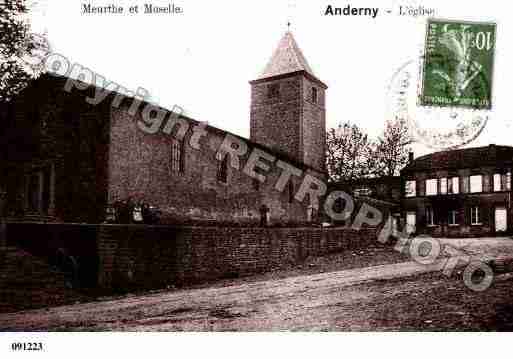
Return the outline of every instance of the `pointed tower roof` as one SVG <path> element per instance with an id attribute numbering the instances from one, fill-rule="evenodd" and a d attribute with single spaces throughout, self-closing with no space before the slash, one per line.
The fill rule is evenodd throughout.
<path id="1" fill-rule="evenodd" d="M 263 71 L 257 79 L 261 79 L 295 72 L 300 71 L 304 71 L 315 77 L 314 73 L 296 42 L 291 32 L 287 31 L 282 38 L 268 63 Z"/>

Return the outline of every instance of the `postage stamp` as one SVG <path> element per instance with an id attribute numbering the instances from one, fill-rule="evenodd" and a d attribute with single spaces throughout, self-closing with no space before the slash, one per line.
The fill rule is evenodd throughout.
<path id="1" fill-rule="evenodd" d="M 492 23 L 429 19 L 426 28 L 425 53 L 420 100 L 420 105 L 425 106 L 456 107 L 463 107 L 475 109 L 492 109 L 492 77 L 494 57 L 496 30 L 496 25 Z"/>

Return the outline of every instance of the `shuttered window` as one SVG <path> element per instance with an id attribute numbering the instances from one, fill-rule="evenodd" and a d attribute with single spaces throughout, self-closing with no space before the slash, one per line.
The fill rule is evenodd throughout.
<path id="1" fill-rule="evenodd" d="M 437 179 L 429 179 L 427 180 L 426 181 L 426 194 L 427 196 L 436 195 L 438 194 L 437 181 L 438 183 Z"/>
<path id="2" fill-rule="evenodd" d="M 479 211 L 479 207 L 472 207 L 471 210 L 471 223 L 472 225 L 476 225 L 481 224 L 479 216 L 480 216 Z"/>
<path id="3" fill-rule="evenodd" d="M 470 192 L 473 193 L 478 193 L 483 192 L 483 180 L 482 175 L 472 175 L 474 176 L 470 176 Z"/>

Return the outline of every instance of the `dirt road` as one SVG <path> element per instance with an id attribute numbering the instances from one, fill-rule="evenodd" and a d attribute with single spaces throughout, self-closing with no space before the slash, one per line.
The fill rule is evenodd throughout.
<path id="1" fill-rule="evenodd" d="M 454 306 L 454 299 L 461 295 L 470 300 L 474 299 L 481 304 L 483 294 L 470 291 L 458 279 L 447 279 L 438 272 L 418 276 L 429 269 L 425 267 L 410 262 L 363 269 L 296 277 L 278 280 L 251 283 L 228 287 L 178 291 L 130 297 L 111 301 L 97 302 L 3 315 L 0 318 L 0 331 L 21 330 L 120 330 L 143 331 L 168 330 L 204 331 L 219 330 L 341 330 L 408 329 L 411 325 L 405 317 L 409 311 L 411 316 L 418 319 L 419 309 L 427 306 L 434 300 L 443 312 L 430 313 L 426 318 L 426 323 L 415 320 L 414 328 L 421 328 L 433 317 L 455 311 L 474 316 L 470 307 Z M 502 304 L 509 305 L 513 282 L 508 278 L 500 282 L 500 290 L 509 293 Z M 438 296 L 448 290 L 451 294 L 445 303 Z M 494 293 L 494 299 L 500 298 L 495 287 L 487 290 Z M 417 276 L 405 278 L 405 272 Z"/>
<path id="2" fill-rule="evenodd" d="M 480 293 L 474 292 L 465 287 L 461 278 L 447 278 L 439 272 L 446 260 L 441 260 L 429 266 L 418 264 L 412 261 L 353 269 L 242 283 L 234 285 L 186 290 L 177 290 L 53 308 L 0 315 L 0 331 L 31 330 L 140 331 L 203 331 L 316 330 L 454 330 L 499 330 L 513 328 L 513 279 L 509 273 L 498 277 L 490 289 Z M 458 245 L 470 247 L 476 253 L 487 253 L 494 247 L 483 242 L 462 243 Z M 513 241 L 499 243 L 509 246 Z"/>

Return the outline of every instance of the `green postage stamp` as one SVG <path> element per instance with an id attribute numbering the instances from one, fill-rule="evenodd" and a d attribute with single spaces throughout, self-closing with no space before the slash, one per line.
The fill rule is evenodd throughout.
<path id="1" fill-rule="evenodd" d="M 427 23 L 427 29 L 425 47 L 425 53 L 420 100 L 420 104 L 424 106 L 457 107 L 465 107 L 475 109 L 491 109 L 492 103 L 492 78 L 496 32 L 496 25 L 492 23 L 487 23 L 430 19 Z"/>

